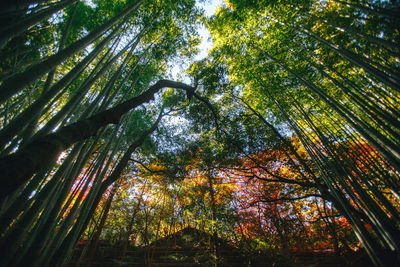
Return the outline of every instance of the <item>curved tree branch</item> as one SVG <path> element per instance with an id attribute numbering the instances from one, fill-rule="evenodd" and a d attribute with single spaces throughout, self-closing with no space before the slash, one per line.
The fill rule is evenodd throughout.
<path id="1" fill-rule="evenodd" d="M 163 88 L 168 87 L 185 90 L 187 92 L 194 93 L 195 87 L 179 82 L 167 80 L 160 80 L 145 92 L 122 103 L 114 107 L 94 115 L 86 119 L 81 120 L 59 129 L 55 132 L 44 136 L 33 141 L 32 143 L 28 144 L 13 154 L 0 158 L 0 202 L 9 194 L 30 179 L 31 176 L 45 166 L 52 163 L 57 159 L 61 152 L 70 147 L 77 142 L 84 140 L 96 135 L 98 130 L 110 124 L 117 124 L 122 116 L 142 104 L 154 99 L 154 95 Z"/>

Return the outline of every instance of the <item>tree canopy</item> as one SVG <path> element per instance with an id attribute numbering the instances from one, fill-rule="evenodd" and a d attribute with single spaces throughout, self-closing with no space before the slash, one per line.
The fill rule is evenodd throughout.
<path id="1" fill-rule="evenodd" d="M 207 259 L 211 265 L 224 265 L 218 254 L 222 238 L 241 251 L 251 264 L 260 255 L 268 257 L 272 266 L 302 265 L 293 255 L 301 251 L 332 251 L 343 265 L 350 265 L 352 260 L 342 256 L 363 249 L 375 266 L 397 266 L 400 262 L 400 5 L 397 1 L 359 0 L 324 0 L 280 1 L 227 0 L 210 16 L 206 16 L 199 0 L 159 0 L 32 0 L 16 1 L 6 0 L 0 6 L 0 249 L 0 266 L 54 266 L 72 264 L 91 264 L 103 239 L 120 249 L 115 260 L 122 264 L 128 260 L 130 248 L 145 248 L 143 264 L 151 265 L 155 254 L 150 250 L 156 242 L 187 227 L 205 232 L 214 255 Z M 204 59 L 196 58 L 202 38 L 199 27 L 207 27 L 213 44 Z M 178 65 L 186 70 L 175 74 Z"/>

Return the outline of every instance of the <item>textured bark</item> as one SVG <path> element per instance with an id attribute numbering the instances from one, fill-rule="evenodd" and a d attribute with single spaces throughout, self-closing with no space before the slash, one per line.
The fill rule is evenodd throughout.
<path id="1" fill-rule="evenodd" d="M 99 129 L 109 124 L 117 124 L 122 115 L 142 104 L 154 99 L 154 94 L 165 87 L 169 87 L 186 90 L 189 96 L 196 88 L 182 83 L 166 80 L 160 80 L 143 93 L 114 107 L 85 119 L 61 128 L 55 132 L 37 139 L 15 153 L 0 159 L 1 186 L 0 197 L 1 201 L 7 195 L 29 180 L 30 177 L 44 166 L 56 160 L 60 153 L 75 143 L 95 135 Z"/>

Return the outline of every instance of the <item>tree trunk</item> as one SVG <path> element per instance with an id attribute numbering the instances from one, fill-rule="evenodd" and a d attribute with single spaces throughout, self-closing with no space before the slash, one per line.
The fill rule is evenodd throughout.
<path id="1" fill-rule="evenodd" d="M 368 126 L 363 122 L 357 118 L 350 112 L 336 101 L 327 95 L 319 88 L 312 83 L 301 76 L 294 71 L 285 64 L 276 58 L 272 56 L 266 52 L 256 47 L 257 50 L 261 52 L 275 62 L 281 67 L 301 81 L 303 84 L 309 88 L 315 93 L 326 103 L 341 116 L 352 126 L 363 135 L 365 139 L 369 142 L 391 163 L 393 167 L 400 171 L 400 166 L 398 163 L 400 159 L 400 150 L 398 146 L 374 129 Z"/>
<path id="2" fill-rule="evenodd" d="M 10 40 L 14 37 L 20 34 L 31 27 L 39 23 L 43 20 L 46 19 L 55 13 L 79 0 L 66 0 L 68 1 L 63 1 L 54 6 L 43 11 L 40 11 L 35 14 L 31 15 L 30 14 L 28 18 L 20 20 L 17 24 L 7 27 L 0 32 L 0 49 L 2 49 L 7 43 Z"/>
<path id="3" fill-rule="evenodd" d="M 23 10 L 29 7 L 29 5 L 38 4 L 40 4 L 47 1 L 45 0 L 2 0 L 0 4 L 0 14 L 3 13 L 8 13 Z"/>
<path id="4" fill-rule="evenodd" d="M 124 18 L 130 13 L 138 8 L 143 1 L 144 0 L 140 0 L 130 6 L 110 20 L 97 28 L 87 35 L 56 54 L 51 56 L 39 63 L 29 68 L 25 71 L 23 73 L 17 74 L 5 81 L 3 83 L 0 87 L 0 104 L 4 103 L 7 99 L 17 93 L 30 84 L 53 69 L 67 59 L 81 50 L 101 36 Z"/>
<path id="5" fill-rule="evenodd" d="M 27 126 L 24 131 L 21 135 L 21 140 L 22 140 L 20 145 L 22 146 L 28 142 L 28 141 L 32 136 L 42 113 L 38 113 Z M 61 39 L 58 47 L 58 51 L 62 50 L 64 47 L 71 28 L 72 23 L 74 16 L 75 16 L 79 1 L 75 5 L 73 10 L 68 20 Z M 49 72 L 41 94 L 43 95 L 43 94 L 47 92 L 51 85 L 57 68 L 54 68 L 53 70 Z"/>
<path id="6" fill-rule="evenodd" d="M 109 124 L 117 124 L 122 115 L 142 104 L 154 99 L 154 94 L 165 87 L 169 87 L 186 90 L 188 92 L 193 92 L 195 88 L 179 82 L 175 82 L 167 80 L 160 80 L 143 93 L 110 109 L 99 113 L 91 117 L 61 128 L 53 133 L 42 137 L 34 141 L 15 153 L 0 159 L 0 173 L 2 173 L 2 185 L 0 193 L 0 199 L 2 200 L 19 186 L 25 183 L 34 173 L 38 171 L 45 165 L 56 160 L 60 153 L 75 143 L 95 135 L 99 129 Z M 22 170 L 20 166 L 25 166 Z"/>
<path id="7" fill-rule="evenodd" d="M 357 4 L 347 2 L 339 0 L 332 0 L 334 1 L 341 4 L 358 9 L 368 14 L 371 14 L 381 16 L 390 19 L 398 20 L 399 18 L 399 10 L 397 7 L 397 11 L 370 5 L 373 8 L 368 8 L 368 7 Z"/>
<path id="8" fill-rule="evenodd" d="M 97 45 L 95 49 L 80 62 L 71 70 L 60 80 L 51 87 L 46 93 L 42 95 L 33 103 L 25 109 L 19 114 L 11 121 L 9 123 L 6 128 L 0 130 L 0 148 L 3 148 L 7 143 L 11 141 L 13 137 L 21 131 L 22 131 L 23 127 L 30 123 L 35 116 L 59 91 L 71 83 L 80 73 L 84 71 L 85 67 L 102 51 L 104 47 L 112 37 L 114 35 L 111 33 L 110 35 Z"/>
<path id="9" fill-rule="evenodd" d="M 82 99 L 87 93 L 96 81 L 100 79 L 104 74 L 112 65 L 115 61 L 119 59 L 122 54 L 129 48 L 130 44 L 129 42 L 120 52 L 109 60 L 104 65 L 94 76 L 90 75 L 87 80 L 83 83 L 67 103 L 47 122 L 45 126 L 37 132 L 33 138 L 34 139 L 49 133 L 64 119 L 66 118 L 70 111 L 80 103 Z M 108 80 L 106 87 L 108 86 L 112 87 L 120 74 L 125 65 L 130 58 L 130 54 L 129 54 L 119 68 L 114 74 L 112 78 Z M 97 64 L 95 68 L 92 73 L 93 74 L 97 71 L 97 67 L 101 65 Z"/>
<path id="10" fill-rule="evenodd" d="M 87 267 L 91 266 L 90 265 L 90 261 L 94 256 L 98 248 L 98 243 L 100 239 L 100 237 L 110 210 L 113 198 L 119 187 L 119 183 L 115 183 L 108 197 L 105 205 L 103 209 L 103 213 L 100 221 L 96 228 L 90 243 L 88 255 L 87 260 L 88 262 Z"/>

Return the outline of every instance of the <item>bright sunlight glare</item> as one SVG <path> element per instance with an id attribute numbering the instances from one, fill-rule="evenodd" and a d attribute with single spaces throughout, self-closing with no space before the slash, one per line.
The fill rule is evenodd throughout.
<path id="1" fill-rule="evenodd" d="M 201 38 L 201 42 L 198 47 L 199 53 L 194 57 L 194 61 L 201 60 L 208 56 L 208 52 L 212 47 L 212 39 L 210 33 L 206 27 L 201 24 L 198 28 L 198 32 Z M 205 11 L 205 16 L 210 17 L 214 14 L 217 8 L 225 5 L 224 0 L 209 0 L 203 2 L 197 1 L 196 5 L 201 8 Z M 184 82 L 190 82 L 188 77 L 184 76 L 184 70 L 193 62 L 186 62 L 183 64 L 176 64 L 171 61 L 171 78 L 177 80 L 181 80 Z"/>

